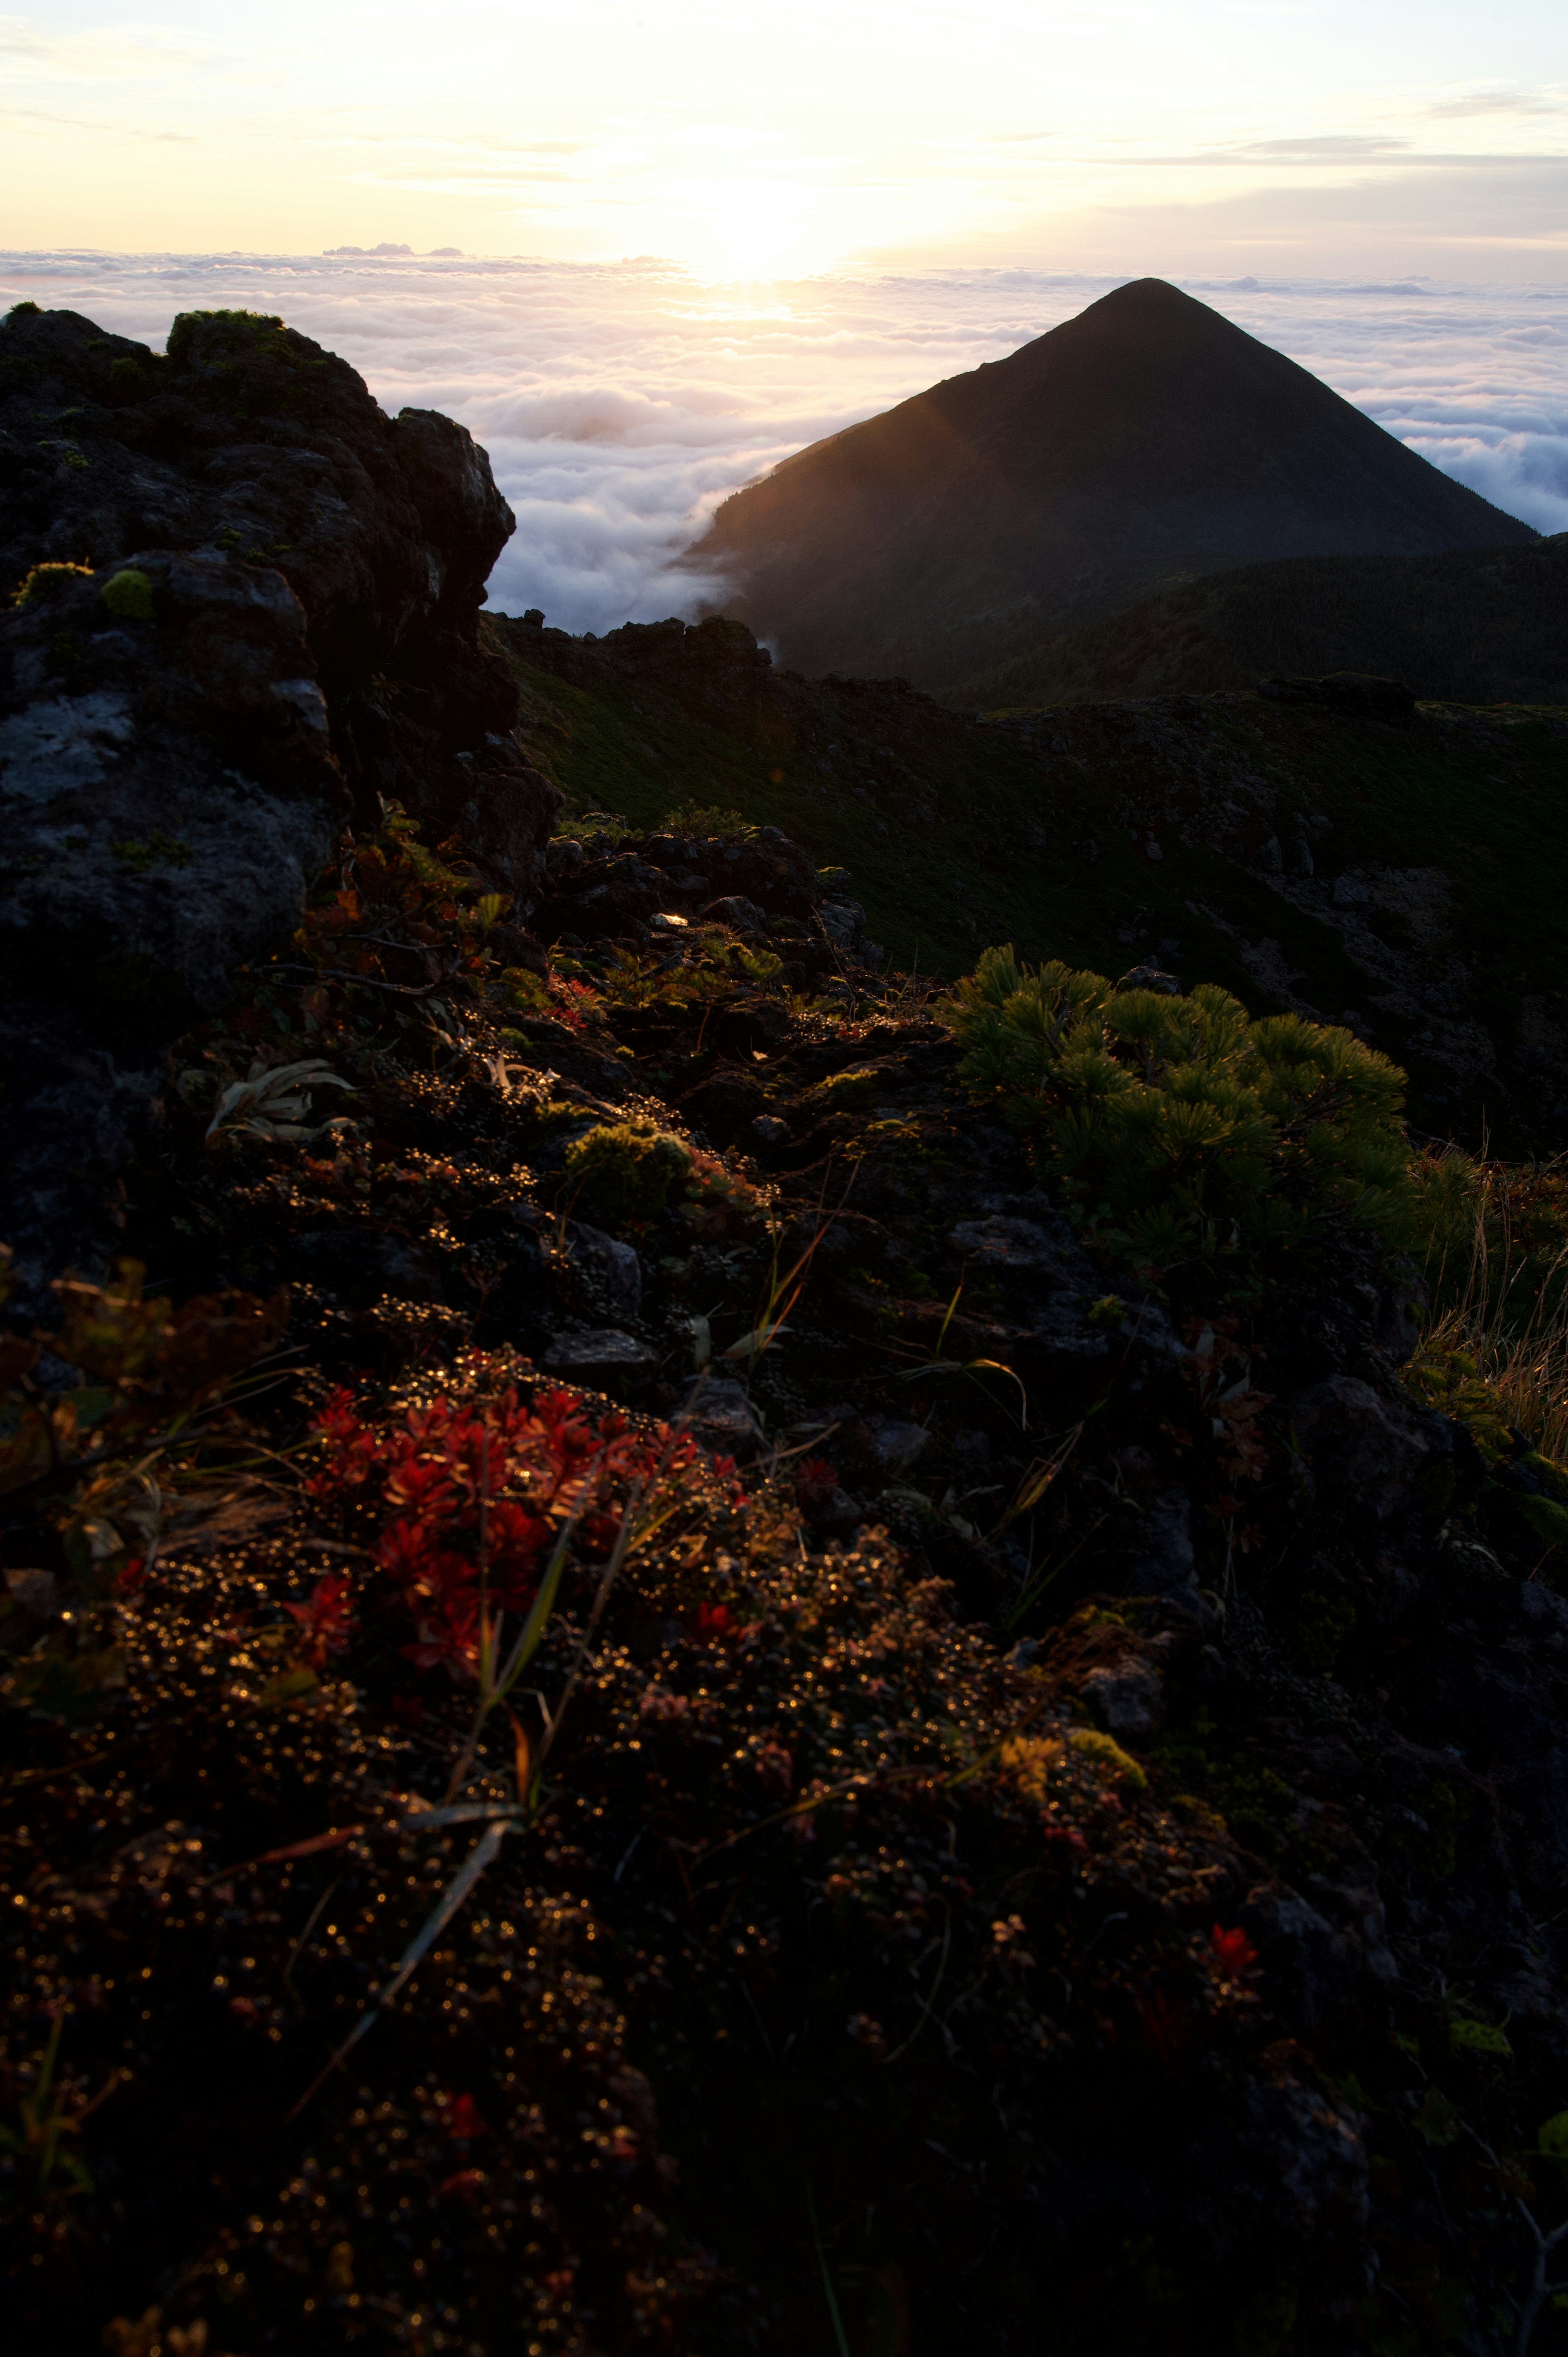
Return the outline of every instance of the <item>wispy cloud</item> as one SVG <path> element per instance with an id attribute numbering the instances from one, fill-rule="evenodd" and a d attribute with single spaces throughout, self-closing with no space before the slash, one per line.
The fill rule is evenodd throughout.
<path id="1" fill-rule="evenodd" d="M 1504 91 L 1477 91 L 1453 97 L 1430 106 L 1426 111 L 1434 119 L 1460 120 L 1498 116 L 1532 117 L 1561 115 L 1568 112 L 1568 103 L 1563 97 L 1542 92 Z"/>

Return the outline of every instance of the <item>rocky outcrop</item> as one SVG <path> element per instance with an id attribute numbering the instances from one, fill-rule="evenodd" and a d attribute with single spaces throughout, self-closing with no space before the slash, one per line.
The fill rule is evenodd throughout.
<path id="1" fill-rule="evenodd" d="M 451 838 L 488 886 L 510 895 L 532 883 L 557 799 L 512 736 L 517 697 L 505 666 L 478 643 L 484 579 L 514 523 L 467 430 L 431 412 L 387 418 L 350 367 L 275 320 L 239 312 L 188 315 L 176 322 L 165 358 L 68 313 L 21 305 L 0 329 L 0 580 L 13 601 L 0 626 L 0 1039 L 11 1144 L 0 1186 L 0 1229 L 14 1244 L 26 1295 L 69 1260 L 101 1261 L 113 1241 L 112 1176 L 159 1080 L 165 1042 L 219 1003 L 233 968 L 288 936 L 344 820 L 375 823 L 386 800 L 401 800 L 432 841 Z"/>

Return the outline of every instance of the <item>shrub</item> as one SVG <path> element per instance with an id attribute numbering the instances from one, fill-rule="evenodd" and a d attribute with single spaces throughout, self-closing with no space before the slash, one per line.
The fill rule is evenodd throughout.
<path id="1" fill-rule="evenodd" d="M 147 575 L 136 567 L 125 567 L 117 572 L 104 586 L 101 593 L 103 602 L 116 618 L 122 619 L 151 619 L 153 613 L 153 586 Z"/>
<path id="2" fill-rule="evenodd" d="M 45 563 L 35 566 L 27 574 L 13 597 L 13 604 L 17 607 L 45 602 L 52 599 L 70 587 L 79 578 L 91 578 L 92 569 L 90 565 L 63 563 Z"/>
<path id="3" fill-rule="evenodd" d="M 1316 1026 L 1293 1014 L 1251 1020 L 1240 1004 L 1212 984 L 1176 997 L 1126 987 L 1053 961 L 1031 972 L 1006 948 L 992 948 L 948 1003 L 944 1017 L 965 1051 L 960 1071 L 974 1095 L 996 1102 L 1079 1214 L 1097 1222 L 1101 1244 L 1163 1265 L 1205 1256 L 1225 1246 L 1297 1245 L 1348 1221 L 1404 1241 L 1420 1232 L 1420 1200 L 1402 1125 L 1403 1074 L 1346 1029 Z"/>
<path id="4" fill-rule="evenodd" d="M 679 1138 L 646 1120 L 634 1119 L 621 1124 L 597 1125 L 571 1145 L 564 1160 L 568 1183 L 585 1191 L 607 1216 L 620 1221 L 651 1219 L 665 1208 L 672 1191 L 686 1177 L 691 1166 L 691 1149 Z"/>
<path id="5" fill-rule="evenodd" d="M 660 823 L 668 832 L 708 838 L 718 836 L 743 835 L 755 831 L 743 813 L 732 806 L 703 803 L 693 797 L 688 797 L 665 813 Z"/>

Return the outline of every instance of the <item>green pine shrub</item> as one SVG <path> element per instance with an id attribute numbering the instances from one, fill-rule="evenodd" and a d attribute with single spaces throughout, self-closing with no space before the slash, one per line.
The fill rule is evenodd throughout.
<path id="1" fill-rule="evenodd" d="M 1101 1245 L 1165 1267 L 1228 1249 L 1298 1246 L 1351 1222 L 1404 1245 L 1421 1238 L 1423 1196 L 1401 1124 L 1404 1074 L 1349 1032 L 1285 1015 L 1255 1019 L 1220 987 L 1203 984 L 1184 996 L 1122 986 L 1054 961 L 1032 971 L 1007 948 L 990 948 L 945 1007 L 945 1018 L 965 1051 L 960 1071 L 974 1095 L 998 1104 L 1064 1200 L 1096 1228 Z"/>

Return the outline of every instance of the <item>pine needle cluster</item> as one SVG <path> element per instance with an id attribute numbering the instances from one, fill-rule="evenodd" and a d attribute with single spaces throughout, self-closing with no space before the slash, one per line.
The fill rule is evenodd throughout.
<path id="1" fill-rule="evenodd" d="M 1402 1243 L 1414 1240 L 1421 1201 L 1402 1124 L 1404 1073 L 1346 1028 L 1316 1025 L 1291 1013 L 1253 1020 L 1237 1000 L 1213 984 L 1170 996 L 1050 962 L 1031 970 L 1006 947 L 988 949 L 948 1004 L 945 1017 L 965 1052 L 960 1071 L 974 1095 L 1000 1105 L 1062 1198 L 1095 1226 L 1101 1244 L 1164 1267 L 1231 1248 L 1299 1247 L 1350 1222 Z"/>

